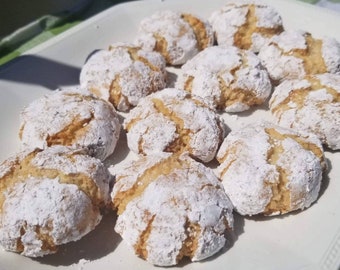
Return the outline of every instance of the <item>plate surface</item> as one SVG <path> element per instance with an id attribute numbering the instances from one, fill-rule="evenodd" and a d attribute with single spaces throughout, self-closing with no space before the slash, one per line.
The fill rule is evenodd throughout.
<path id="1" fill-rule="evenodd" d="M 157 10 L 166 9 L 190 12 L 206 18 L 215 10 L 225 4 L 226 0 L 177 0 L 155 1 L 151 0 L 125 3 L 114 7 L 104 12 L 35 48 L 9 64 L 0 68 L 0 162 L 19 150 L 18 134 L 19 124 L 19 113 L 21 109 L 35 99 L 59 87 L 63 87 L 77 84 L 81 67 L 90 53 L 97 49 L 106 48 L 113 42 L 133 41 L 139 21 Z M 330 171 L 324 179 L 319 200 L 308 209 L 304 211 L 273 218 L 245 218 L 235 215 L 235 232 L 233 244 L 212 258 L 198 263 L 185 262 L 171 269 L 287 269 L 338 269 L 340 260 L 340 180 L 340 152 L 325 152 L 330 165 Z M 94 231 L 77 242 L 68 244 L 62 247 L 59 253 L 38 259 L 31 259 L 10 252 L 0 251 L 0 270 L 23 269 L 27 270 L 52 269 L 148 269 L 154 268 L 133 254 L 113 229 L 116 217 L 108 215 Z M 325 35 L 332 36 L 340 41 L 340 17 L 337 13 L 296 1 L 281 0 L 271 1 L 266 1 L 278 10 L 282 17 L 286 29 L 301 29 L 310 31 L 315 37 Z M 258 108 L 257 110 L 233 116 L 222 114 L 227 124 L 232 129 L 260 119 L 271 119 L 265 108 Z M 119 166 L 126 157 L 130 158 L 126 145 L 126 141 L 122 139 L 113 156 L 109 161 L 109 165 Z M 170 72 L 177 73 L 176 69 L 169 69 Z"/>

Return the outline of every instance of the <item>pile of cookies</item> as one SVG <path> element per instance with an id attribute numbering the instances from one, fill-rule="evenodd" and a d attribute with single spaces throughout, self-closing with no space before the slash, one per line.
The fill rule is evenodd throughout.
<path id="1" fill-rule="evenodd" d="M 91 55 L 81 69 L 79 86 L 57 90 L 33 102 L 22 110 L 19 136 L 22 143 L 22 151 L 0 164 L 0 244 L 7 250 L 34 257 L 55 253 L 60 245 L 77 240 L 95 228 L 108 208 L 117 211 L 116 231 L 138 256 L 155 265 L 162 266 L 176 265 L 185 256 L 197 262 L 214 255 L 226 245 L 234 227 L 233 212 L 246 216 L 257 215 L 280 215 L 310 207 L 318 198 L 322 180 L 328 169 L 323 151 L 338 151 L 340 147 L 340 43 L 331 37 L 316 39 L 309 33 L 299 30 L 285 30 L 281 17 L 276 10 L 265 4 L 237 1 L 225 5 L 205 19 L 189 13 L 168 10 L 156 12 L 140 22 L 138 34 L 132 44 L 116 43 Z M 259 121 L 232 131 L 220 116 L 258 109 L 259 105 L 265 106 L 275 121 Z M 135 154 L 133 160 L 125 160 L 119 171 L 104 164 L 121 141 L 121 133 L 126 133 L 128 149 Z M 167 67 L 176 67 L 180 74 L 171 89 Z"/>

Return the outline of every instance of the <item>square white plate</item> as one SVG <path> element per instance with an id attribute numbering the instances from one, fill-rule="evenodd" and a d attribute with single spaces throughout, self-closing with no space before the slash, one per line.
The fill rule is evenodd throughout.
<path id="1" fill-rule="evenodd" d="M 215 10 L 225 4 L 225 0 L 176 0 L 156 1 L 155 0 L 131 2 L 115 6 L 30 51 L 25 55 L 0 68 L 0 157 L 1 161 L 18 151 L 19 111 L 33 100 L 57 88 L 77 84 L 80 70 L 87 56 L 96 49 L 105 48 L 113 42 L 133 41 L 139 21 L 157 10 L 168 9 L 190 12 L 206 18 Z M 327 152 L 326 156 L 331 165 L 330 170 L 324 181 L 319 200 L 308 209 L 304 211 L 273 218 L 245 218 L 235 215 L 235 240 L 232 246 L 209 259 L 198 263 L 186 262 L 170 269 L 281 269 L 329 269 L 336 270 L 340 265 L 340 167 L 340 152 Z M 153 267 L 133 254 L 113 229 L 115 220 L 114 216 L 107 216 L 96 230 L 77 242 L 68 244 L 62 247 L 59 253 L 38 259 L 31 259 L 10 252 L 0 251 L 0 270 L 23 269 L 27 270 L 52 269 L 152 269 Z M 293 0 L 281 0 L 271 1 L 267 0 L 268 4 L 274 6 L 282 16 L 286 29 L 301 29 L 309 31 L 315 36 L 326 35 L 336 37 L 340 42 L 340 17 L 337 13 Z M 223 114 L 226 123 L 232 128 L 264 118 L 270 119 L 268 112 L 263 107 L 252 112 L 241 114 L 237 117 Z M 126 150 L 126 142 L 122 141 L 111 160 L 118 167 Z"/>

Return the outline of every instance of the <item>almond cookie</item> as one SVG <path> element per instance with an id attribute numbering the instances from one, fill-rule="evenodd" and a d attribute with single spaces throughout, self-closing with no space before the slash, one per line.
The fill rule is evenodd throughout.
<path id="1" fill-rule="evenodd" d="M 82 150 L 72 150 L 68 147 L 62 146 L 54 146 L 45 150 L 25 151 L 3 162 L 0 166 L 0 243 L 5 250 L 16 252 L 29 257 L 37 257 L 57 252 L 58 246 L 79 239 L 94 229 L 102 217 L 100 209 L 109 205 L 110 201 L 109 185 L 111 180 L 109 172 L 99 160 L 89 156 Z"/>
<path id="2" fill-rule="evenodd" d="M 295 129 L 299 131 L 313 133 L 326 145 L 331 149 L 336 150 L 340 150 L 340 75 L 326 73 L 324 74 L 307 76 L 303 79 L 287 80 L 281 83 L 274 91 L 269 103 L 271 111 L 279 125 Z"/>
<path id="3" fill-rule="evenodd" d="M 139 47 L 122 43 L 118 43 L 110 46 L 109 50 L 102 50 L 97 52 L 91 56 L 82 68 L 80 75 L 80 85 L 87 88 L 96 95 L 112 103 L 118 111 L 127 111 L 131 108 L 137 105 L 138 101 L 149 94 L 164 88 L 166 84 L 166 80 L 167 74 L 165 68 L 165 59 L 158 53 L 144 50 Z"/>
<path id="4" fill-rule="evenodd" d="M 228 3 L 220 9 L 213 12 L 209 18 L 209 22 L 211 23 L 217 43 L 220 45 L 233 45 L 246 50 L 251 50 L 257 53 L 264 44 L 274 35 L 281 33 L 283 30 L 283 26 L 281 17 L 275 9 L 269 6 L 262 4 L 258 4 L 253 1 L 237 1 L 239 2 Z"/>
<path id="5" fill-rule="evenodd" d="M 239 112 L 247 110 L 254 106 L 264 103 L 271 93 L 272 85 L 267 72 L 260 62 L 259 58 L 252 52 L 239 49 L 233 46 L 216 46 L 205 49 L 181 67 L 182 74 L 176 83 L 176 87 L 180 89 L 184 89 L 201 98 L 211 107 L 228 112 Z"/>
<path id="6" fill-rule="evenodd" d="M 215 156 L 219 146 L 225 135 L 225 127 L 222 119 L 218 116 L 216 112 L 206 106 L 197 99 L 192 99 L 189 93 L 183 90 L 179 90 L 174 88 L 166 88 L 141 100 L 137 107 L 131 110 L 124 121 L 124 127 L 127 132 L 127 140 L 129 148 L 136 153 L 146 155 L 159 152 L 179 152 L 188 151 L 191 156 L 205 162 L 211 161 Z"/>
<path id="7" fill-rule="evenodd" d="M 138 35 L 135 42 L 148 50 L 152 50 L 160 52 L 165 58 L 167 63 L 171 65 L 181 65 L 205 48 L 213 45 L 214 40 L 212 28 L 209 23 L 194 15 L 190 14 L 167 10 L 165 11 L 159 11 L 144 19 L 140 22 Z"/>
<path id="8" fill-rule="evenodd" d="M 306 75 L 314 74 L 331 73 L 340 74 L 340 44 L 335 38 L 326 37 L 318 39 L 313 37 L 310 33 L 303 31 L 292 30 L 283 32 L 279 35 L 273 37 L 269 43 L 262 47 L 259 54 L 262 63 L 267 69 L 271 78 L 277 84 L 286 79 L 293 79 L 302 78 Z"/>
<path id="9" fill-rule="evenodd" d="M 315 135 L 301 135 L 293 130 L 280 127 L 268 122 L 263 122 L 246 126 L 239 130 L 232 131 L 225 139 L 217 155 L 218 160 L 220 164 L 217 169 L 218 175 L 221 179 L 226 192 L 233 204 L 236 211 L 242 215 L 254 215 L 258 214 L 271 215 L 278 215 L 309 207 L 318 197 L 323 171 L 327 168 L 321 143 Z"/>
<path id="10" fill-rule="evenodd" d="M 114 207 L 118 209 L 118 216 L 115 229 L 129 245 L 133 247 L 136 254 L 154 265 L 165 266 L 175 265 L 184 257 L 188 257 L 193 261 L 199 261 L 211 256 L 224 247 L 227 241 L 225 235 L 233 226 L 232 204 L 224 191 L 221 183 L 211 169 L 193 160 L 186 155 L 180 155 L 166 153 L 143 157 L 126 165 L 116 176 L 116 181 L 111 195 Z"/>
<path id="11" fill-rule="evenodd" d="M 112 105 L 101 99 L 97 98 L 87 91 L 76 87 L 66 89 L 57 90 L 34 101 L 21 112 L 21 126 L 19 136 L 24 148 L 38 148 L 43 149 L 53 145 L 59 145 L 72 146 L 78 148 L 86 148 L 89 154 L 103 160 L 113 152 L 116 146 L 120 132 L 121 126 L 119 122 L 118 115 Z"/>

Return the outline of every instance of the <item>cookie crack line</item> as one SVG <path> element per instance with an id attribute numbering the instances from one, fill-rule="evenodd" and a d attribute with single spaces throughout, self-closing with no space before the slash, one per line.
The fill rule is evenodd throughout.
<path id="1" fill-rule="evenodd" d="M 323 88 L 326 89 L 327 93 L 331 95 L 333 97 L 332 102 L 333 103 L 340 103 L 340 92 L 338 92 L 332 88 L 328 86 L 321 83 L 320 79 L 314 76 L 308 76 L 308 79 L 311 83 L 311 91 L 315 91 Z"/>
<path id="2" fill-rule="evenodd" d="M 53 145 L 62 145 L 69 146 L 71 145 L 81 137 L 85 134 L 86 134 L 86 130 L 91 121 L 95 119 L 94 115 L 91 111 L 91 113 L 90 117 L 81 119 L 79 115 L 76 116 L 74 120 L 68 125 L 58 132 L 54 134 L 48 134 L 46 140 L 48 148 L 49 147 Z"/>
<path id="3" fill-rule="evenodd" d="M 221 95 L 217 108 L 220 109 L 231 106 L 232 105 L 236 102 L 241 102 L 245 104 L 250 107 L 254 105 L 262 104 L 262 100 L 258 99 L 255 94 L 251 91 L 246 90 L 239 88 L 233 88 L 232 83 L 236 81 L 237 81 L 237 77 L 235 73 L 233 82 L 229 85 L 227 85 L 223 78 L 219 75 L 218 76 L 219 87 L 221 92 Z"/>
<path id="4" fill-rule="evenodd" d="M 176 258 L 176 261 L 180 261 L 183 257 L 188 257 L 191 259 L 195 254 L 199 244 L 198 241 L 199 238 L 197 237 L 201 232 L 201 228 L 199 224 L 191 222 L 186 216 L 185 227 L 184 225 L 186 237 L 178 254 Z"/>
<path id="5" fill-rule="evenodd" d="M 120 76 L 118 73 L 112 81 L 109 88 L 109 99 L 108 97 L 109 102 L 113 104 L 116 109 L 119 105 L 121 101 L 121 99 L 125 99 L 125 103 L 128 104 L 129 104 L 125 96 L 123 96 L 121 91 L 122 89 L 120 85 Z"/>
<path id="6" fill-rule="evenodd" d="M 273 213 L 278 211 L 282 214 L 290 211 L 291 197 L 290 191 L 287 187 L 288 181 L 288 173 L 282 167 L 277 164 L 280 154 L 283 150 L 281 142 L 284 138 L 284 136 L 272 128 L 266 128 L 265 131 L 268 136 L 269 143 L 271 147 L 268 151 L 267 156 L 267 160 L 269 164 L 274 165 L 279 173 L 276 183 L 265 181 L 265 184 L 269 185 L 272 191 L 272 197 L 267 205 L 264 210 L 264 215 L 269 215 Z"/>
<path id="7" fill-rule="evenodd" d="M 195 78 L 194 76 L 189 75 L 186 80 L 183 87 L 184 89 L 185 90 L 189 92 L 190 93 L 192 92 L 193 82 Z"/>
<path id="8" fill-rule="evenodd" d="M 145 170 L 142 175 L 138 176 L 132 187 L 125 191 L 120 191 L 119 196 L 115 196 L 113 200 L 113 208 L 117 208 L 118 215 L 121 215 L 125 210 L 128 204 L 135 198 L 139 197 L 147 189 L 149 185 L 153 182 L 160 176 L 166 176 L 170 174 L 175 170 L 181 168 L 183 162 L 176 158 L 178 155 L 173 156 L 175 157 L 171 156 L 164 159 L 150 167 Z M 116 184 L 125 177 L 123 176 L 116 178 Z"/>
<path id="9" fill-rule="evenodd" d="M 36 225 L 34 229 L 35 233 L 38 238 L 42 243 L 41 249 L 44 251 L 56 252 L 58 249 L 56 245 L 54 243 L 54 239 L 47 233 L 49 232 L 42 232 L 41 227 L 42 226 Z"/>
<path id="10" fill-rule="evenodd" d="M 220 171 L 219 176 L 221 178 L 224 176 L 229 169 L 236 160 L 237 162 L 237 158 L 233 158 L 233 159 L 228 162 L 230 163 L 228 163 L 223 166 L 223 170 Z M 226 157 L 230 155 L 230 152 L 233 152 L 232 154 L 236 155 L 235 154 L 235 150 L 233 151 L 231 151 L 234 149 L 231 149 L 231 150 L 226 152 L 224 156 L 220 158 L 218 158 L 219 163 L 221 164 L 228 158 Z M 236 149 L 236 147 L 234 148 Z"/>
<path id="11" fill-rule="evenodd" d="M 147 211 L 146 210 L 146 214 L 151 216 L 147 223 L 147 224 L 146 228 L 140 233 L 137 243 L 134 246 L 135 251 L 137 255 L 145 259 L 148 257 L 147 243 L 150 235 L 152 231 L 152 225 L 154 220 L 156 216 L 156 214 L 151 215 L 152 214 Z"/>
<path id="12" fill-rule="evenodd" d="M 11 188 L 15 186 L 17 183 L 21 183 L 25 182 L 27 178 L 46 178 L 53 179 L 58 178 L 58 182 L 64 184 L 72 184 L 77 185 L 80 190 L 86 194 L 95 206 L 101 207 L 105 204 L 102 199 L 100 193 L 99 189 L 95 183 L 86 175 L 82 173 L 76 173 L 68 174 L 61 172 L 56 169 L 45 169 L 38 168 L 30 164 L 34 158 L 37 153 L 42 150 L 35 150 L 22 160 L 19 165 L 19 160 L 16 160 L 16 164 L 14 165 L 12 170 L 3 177 L 0 182 L 0 190 L 6 190 L 10 192 Z M 5 198 L 5 194 L 1 192 L 0 197 L 0 214 Z"/>
<path id="13" fill-rule="evenodd" d="M 280 33 L 284 30 L 282 24 L 275 27 L 270 28 L 257 26 L 257 22 L 258 20 L 256 16 L 256 8 L 265 8 L 265 6 L 261 5 L 249 4 L 251 5 L 240 5 L 239 8 L 247 8 L 246 20 L 244 24 L 239 27 L 237 31 L 234 35 L 234 45 L 242 49 L 249 50 L 251 47 L 253 42 L 252 39 L 252 34 L 256 33 L 260 34 L 265 37 L 269 38 L 276 34 Z"/>
<path id="14" fill-rule="evenodd" d="M 323 44 L 322 40 L 314 39 L 309 33 L 306 37 L 306 41 L 308 50 L 308 54 L 311 56 L 304 59 L 304 67 L 308 74 L 312 74 L 323 73 L 327 72 L 327 67 L 324 60 L 322 56 L 322 44 Z"/>
<path id="15" fill-rule="evenodd" d="M 183 14 L 182 13 L 181 18 L 189 24 L 193 31 L 197 41 L 197 49 L 200 51 L 204 49 L 209 46 L 209 38 L 207 34 L 206 27 L 203 22 L 196 17 L 189 14 Z M 201 30 L 204 29 L 203 31 Z"/>
<path id="16" fill-rule="evenodd" d="M 17 239 L 16 242 L 16 248 L 18 252 L 23 252 L 24 250 L 24 243 L 22 242 L 22 238 L 23 236 L 26 232 L 27 223 L 28 222 L 24 221 L 22 226 L 21 226 L 19 231 L 20 235 Z"/>
<path id="17" fill-rule="evenodd" d="M 159 72 L 160 70 L 157 66 L 153 65 L 149 60 L 143 57 L 138 55 L 138 51 L 139 51 L 142 49 L 138 47 L 128 47 L 127 50 L 130 56 L 131 60 L 135 62 L 135 61 L 139 61 L 146 65 L 148 67 L 153 71 Z"/>
<path id="18" fill-rule="evenodd" d="M 272 41 L 268 44 L 275 46 L 281 53 L 281 55 L 289 57 L 294 57 L 302 60 L 304 70 L 306 74 L 316 74 L 325 73 L 328 71 L 324 60 L 322 56 L 322 40 L 314 39 L 310 33 L 306 33 L 305 37 L 306 49 L 293 49 L 287 52 L 282 48 L 280 46 L 277 42 Z"/>
<path id="19" fill-rule="evenodd" d="M 311 87 L 306 87 L 308 88 L 304 88 L 296 89 L 290 92 L 288 96 L 275 107 L 271 108 L 271 110 L 275 115 L 276 113 L 277 115 L 278 111 L 285 111 L 292 108 L 292 107 L 288 105 L 292 102 L 293 102 L 298 106 L 297 108 L 299 109 L 303 107 L 304 105 L 305 98 L 310 92 L 312 90 Z M 275 100 L 274 99 L 271 103 L 275 102 Z"/>
<path id="20" fill-rule="evenodd" d="M 281 116 L 282 112 L 293 108 L 296 109 L 300 109 L 304 107 L 306 98 L 311 92 L 319 90 L 323 88 L 326 89 L 327 93 L 333 97 L 331 103 L 340 103 L 340 93 L 339 93 L 330 87 L 321 83 L 319 79 L 314 76 L 309 75 L 304 78 L 310 82 L 310 86 L 304 88 L 296 89 L 292 90 L 286 98 L 270 110 L 275 114 Z M 294 103 L 294 107 L 289 106 L 290 103 Z M 271 103 L 271 104 L 275 102 L 275 98 Z"/>
<path id="21" fill-rule="evenodd" d="M 241 6 L 241 8 L 247 7 L 248 9 L 246 16 L 246 20 L 244 24 L 240 27 L 239 27 L 237 31 L 234 35 L 234 46 L 238 46 L 242 49 L 250 49 L 252 42 L 251 34 L 256 31 L 256 23 L 257 19 L 255 13 L 255 5 L 249 5 L 251 6 L 245 5 Z"/>
<path id="22" fill-rule="evenodd" d="M 155 40 L 155 44 L 153 50 L 159 52 L 165 59 L 167 63 L 172 63 L 172 59 L 169 53 L 168 52 L 168 43 L 166 39 L 162 36 L 160 34 L 154 33 L 153 32 L 153 37 Z"/>
<path id="23" fill-rule="evenodd" d="M 179 136 L 176 138 L 166 147 L 165 152 L 171 152 L 180 153 L 186 150 L 190 152 L 190 136 L 191 132 L 190 129 L 185 128 L 183 119 L 177 116 L 175 112 L 170 109 L 164 104 L 162 100 L 153 97 L 152 101 L 155 109 L 165 117 L 167 118 L 174 123 L 176 128 L 176 132 Z"/>
<path id="24" fill-rule="evenodd" d="M 272 146 L 269 150 L 267 154 L 267 159 L 270 165 L 274 165 L 279 173 L 277 183 L 273 183 L 265 182 L 270 186 L 272 190 L 273 195 L 270 202 L 267 205 L 264 211 L 264 215 L 269 215 L 274 213 L 273 209 L 280 212 L 282 214 L 289 212 L 291 208 L 291 193 L 287 185 L 289 181 L 289 175 L 285 169 L 277 164 L 280 154 L 284 151 L 282 147 L 282 141 L 289 138 L 297 142 L 304 150 L 312 152 L 320 161 L 321 166 L 324 171 L 327 168 L 324 156 L 322 150 L 316 145 L 310 142 L 306 142 L 300 137 L 298 135 L 288 134 L 283 135 L 276 130 L 272 128 L 266 128 L 265 131 L 267 133 L 269 142 Z"/>

